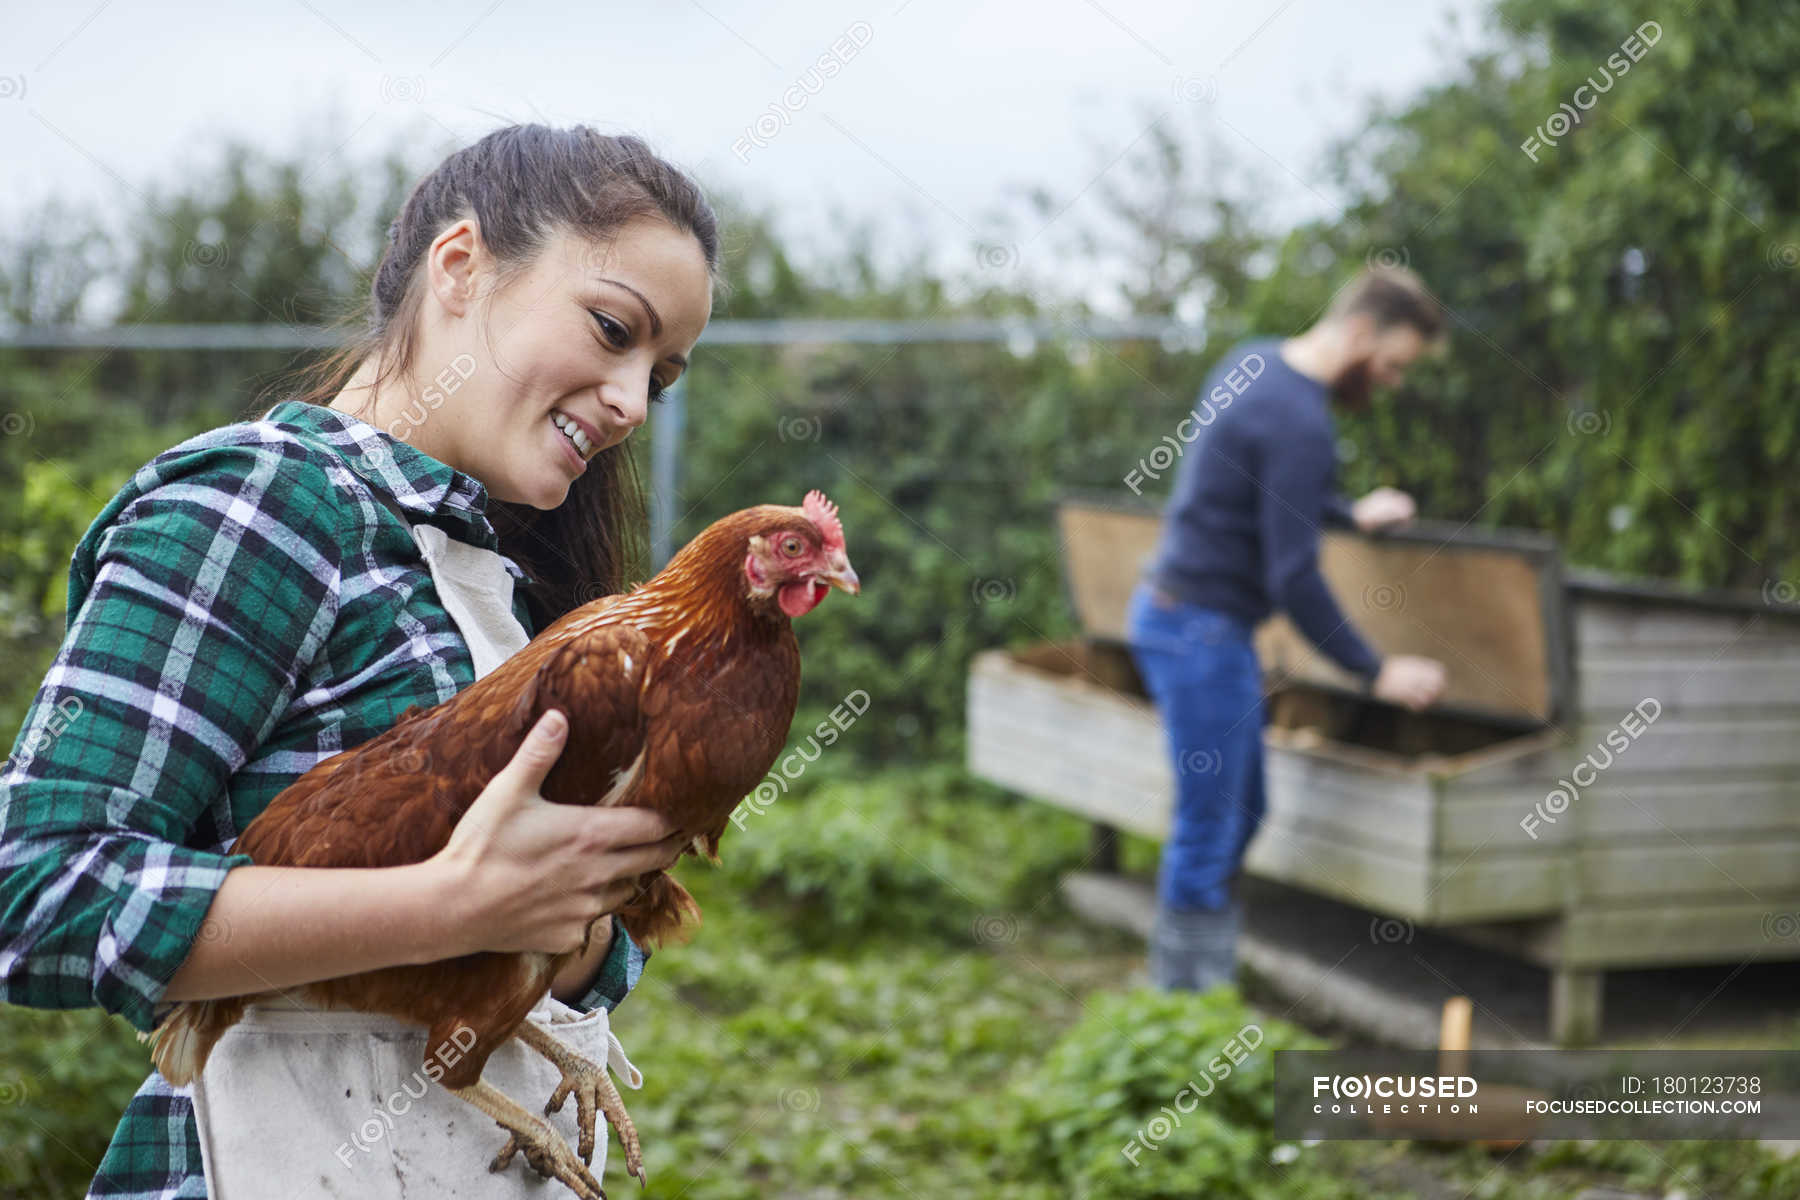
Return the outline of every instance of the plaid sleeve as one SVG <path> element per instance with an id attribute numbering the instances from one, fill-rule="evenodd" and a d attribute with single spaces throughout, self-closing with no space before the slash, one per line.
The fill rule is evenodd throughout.
<path id="1" fill-rule="evenodd" d="M 590 1012 L 601 1006 L 612 1012 L 636 985 L 652 952 L 637 945 L 618 921 L 613 920 L 613 940 L 589 990 L 570 1006 L 581 1012 Z"/>
<path id="2" fill-rule="evenodd" d="M 0 1001 L 45 1008 L 103 1007 L 147 1031 L 158 1001 L 189 950 L 226 873 L 250 858 L 218 852 L 218 838 L 195 834 L 204 814 L 216 822 L 230 780 L 277 721 L 336 619 L 343 506 L 324 467 L 297 445 L 218 445 L 148 466 L 132 486 L 142 488 L 104 528 L 90 529 L 71 567 L 72 618 L 64 641 L 34 699 L 0 785 Z"/>

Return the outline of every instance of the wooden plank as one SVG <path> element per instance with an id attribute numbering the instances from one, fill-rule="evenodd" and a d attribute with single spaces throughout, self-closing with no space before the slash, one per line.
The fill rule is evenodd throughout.
<path id="1" fill-rule="evenodd" d="M 1764 773 L 1670 772 L 1651 779 L 1600 778 L 1592 788 L 1583 789 L 1554 824 L 1539 820 L 1538 840 L 1562 841 L 1574 837 L 1599 841 L 1626 838 L 1672 840 L 1684 837 L 1800 832 L 1800 776 Z M 1544 803 L 1548 788 L 1541 781 L 1536 785 L 1493 788 L 1455 785 L 1445 789 L 1438 814 L 1440 843 L 1446 852 L 1466 851 L 1491 843 L 1500 848 L 1530 839 L 1519 824 L 1526 814 Z"/>
<path id="2" fill-rule="evenodd" d="M 975 775 L 1077 814 L 1152 838 L 1167 838 L 1172 799 L 1166 786 L 1145 787 L 1121 777 L 1118 773 L 1060 761 L 1054 745 L 1019 745 L 980 735 L 972 727 L 969 742 L 969 768 Z"/>
<path id="3" fill-rule="evenodd" d="M 1390 852 L 1430 853 L 1434 840 L 1433 817 L 1435 808 L 1428 781 L 1422 775 L 1358 771 L 1305 752 L 1265 746 L 1265 786 L 1269 810 L 1322 831 L 1336 831 L 1350 839 L 1389 848 Z"/>
<path id="4" fill-rule="evenodd" d="M 1583 845 L 1578 852 L 1577 903 L 1583 906 L 1650 897 L 1672 902 L 1682 896 L 1758 900 L 1764 895 L 1800 890 L 1800 836 L 1765 834 L 1747 837 L 1699 836 L 1642 843 L 1626 842 L 1601 845 Z"/>
<path id="5" fill-rule="evenodd" d="M 1545 790 L 1573 777 L 1571 773 L 1584 763 L 1596 779 L 1587 786 L 1599 786 L 1604 781 L 1636 783 L 1674 771 L 1716 772 L 1725 777 L 1760 771 L 1775 771 L 1800 767 L 1800 713 L 1745 716 L 1674 714 L 1665 709 L 1652 722 L 1631 717 L 1636 733 L 1623 725 L 1633 710 L 1623 709 L 1609 716 L 1585 718 L 1581 725 L 1537 743 L 1521 742 L 1490 760 L 1472 759 L 1460 771 L 1455 759 L 1439 774 L 1465 789 L 1542 783 Z"/>
<path id="6" fill-rule="evenodd" d="M 1564 893 L 1564 856 L 1550 852 L 1517 854 L 1456 862 L 1402 853 L 1391 853 L 1321 831 L 1271 812 L 1246 852 L 1245 869 L 1255 875 L 1423 924 L 1436 925 L 1454 922 L 1543 916 L 1560 910 Z"/>
<path id="7" fill-rule="evenodd" d="M 1116 780 L 1105 779 L 1082 772 L 1061 772 L 1041 760 L 1034 763 L 1029 755 L 1006 755 L 988 746 L 970 744 L 969 770 L 979 777 L 1090 820 L 1104 822 L 1127 831 L 1160 840 L 1167 838 L 1171 816 L 1168 796 L 1148 791 L 1133 791 L 1119 785 Z"/>
<path id="8" fill-rule="evenodd" d="M 1523 852 L 1442 855 L 1433 862 L 1433 886 L 1428 897 L 1429 921 L 1437 924 L 1544 916 L 1561 912 L 1567 903 L 1568 856 L 1559 846 L 1543 842 Z"/>
<path id="9" fill-rule="evenodd" d="M 1701 902 L 1687 901 L 1667 907 L 1635 901 L 1623 906 L 1591 906 L 1557 919 L 1445 925 L 1441 931 L 1462 940 L 1496 949 L 1549 968 L 1625 968 L 1753 960 L 1776 961 L 1800 959 L 1800 890 L 1766 896 L 1762 901 Z"/>
<path id="10" fill-rule="evenodd" d="M 977 654 L 969 673 L 967 750 L 970 769 L 977 775 L 1078 814 L 1151 837 L 1167 837 L 1172 784 L 1158 720 L 1152 707 L 1084 684 L 1015 665 L 1003 650 Z"/>
<path id="11" fill-rule="evenodd" d="M 1672 771 L 1717 772 L 1724 777 L 1759 771 L 1775 771 L 1800 766 L 1800 712 L 1729 716 L 1714 711 L 1701 715 L 1661 712 L 1650 722 L 1634 716 L 1629 708 L 1610 715 L 1584 718 L 1580 725 L 1533 742 L 1522 739 L 1491 759 L 1470 758 L 1460 768 L 1454 759 L 1439 774 L 1466 789 L 1546 782 L 1546 788 L 1568 778 L 1584 761 L 1597 777 L 1590 787 L 1608 779 L 1640 781 Z M 1628 716 L 1637 731 L 1624 727 Z M 1645 716 L 1656 711 L 1653 706 L 1643 710 Z"/>
<path id="12" fill-rule="evenodd" d="M 1072 715 L 1063 712 L 1050 715 L 1052 706 L 1024 690 L 983 681 L 972 693 L 970 720 L 978 717 L 1003 735 L 1047 749 L 1053 758 L 1064 757 L 1100 764 L 1168 786 L 1172 785 L 1164 734 L 1154 717 L 1080 708 Z M 1057 697 L 1057 705 L 1067 705 L 1069 696 Z"/>
<path id="13" fill-rule="evenodd" d="M 1800 631 L 1800 605 L 1782 602 L 1769 590 L 1703 588 L 1656 579 L 1636 578 L 1589 568 L 1575 568 L 1565 572 L 1568 590 L 1580 602 L 1623 606 L 1632 604 L 1664 611 L 1689 611 L 1765 615 L 1775 620 L 1788 622 L 1793 629 Z"/>
<path id="14" fill-rule="evenodd" d="M 1744 718 L 1687 717 L 1665 713 L 1620 749 L 1604 740 L 1617 729 L 1627 713 L 1622 712 L 1609 721 L 1585 720 L 1574 732 L 1574 742 L 1559 777 L 1567 778 L 1577 765 L 1585 762 L 1609 776 L 1631 777 L 1657 774 L 1670 770 L 1751 770 L 1800 767 L 1800 716 Z"/>
<path id="15" fill-rule="evenodd" d="M 1316 836 L 1290 827 L 1272 814 L 1246 850 L 1244 870 L 1263 878 L 1298 886 L 1382 913 L 1418 921 L 1428 919 L 1427 895 L 1432 881 L 1426 863 L 1417 856 L 1385 854 L 1336 839 Z"/>
<path id="16" fill-rule="evenodd" d="M 1728 644 L 1749 645 L 1773 644 L 1790 646 L 1800 639 L 1800 620 L 1779 611 L 1756 612 L 1701 608 L 1660 601 L 1620 601 L 1576 592 L 1572 598 L 1571 613 L 1578 654 L 1584 655 L 1602 647 L 1639 650 L 1680 646 L 1720 648 Z"/>
<path id="17" fill-rule="evenodd" d="M 1800 891 L 1751 900 L 1705 903 L 1688 901 L 1672 906 L 1650 906 L 1637 901 L 1625 907 L 1587 907 L 1568 914 L 1563 923 L 1559 959 L 1566 966 L 1628 967 L 1711 962 L 1735 962 L 1747 959 L 1782 960 L 1800 958 Z"/>
<path id="18" fill-rule="evenodd" d="M 1546 806 L 1546 788 L 1524 788 L 1514 791 L 1487 792 L 1480 801 L 1443 801 L 1438 812 L 1439 851 L 1446 856 L 1485 852 L 1506 852 L 1534 846 L 1563 846 L 1579 841 L 1584 835 L 1583 816 L 1589 811 L 1587 794 L 1580 797 L 1580 813 L 1571 806 L 1557 813 Z M 1535 818 L 1528 826 L 1524 823 L 1529 815 Z M 1446 794 L 1456 793 L 1453 787 Z"/>
<path id="19" fill-rule="evenodd" d="M 1613 719 L 1647 697 L 1655 697 L 1670 713 L 1697 713 L 1707 709 L 1748 709 L 1800 711 L 1800 641 L 1790 644 L 1733 644 L 1710 648 L 1648 646 L 1626 652 L 1614 647 L 1598 648 L 1582 656 L 1578 665 L 1577 707 L 1585 716 Z"/>

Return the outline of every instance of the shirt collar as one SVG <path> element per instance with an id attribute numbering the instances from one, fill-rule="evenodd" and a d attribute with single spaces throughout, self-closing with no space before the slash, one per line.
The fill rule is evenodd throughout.
<path id="1" fill-rule="evenodd" d="M 458 539 L 499 553 L 499 540 L 485 512 L 489 497 L 484 485 L 471 475 L 458 470 L 347 412 L 304 401 L 286 400 L 269 409 L 262 419 L 304 433 L 309 439 L 327 445 L 378 494 L 390 498 L 413 518 L 441 526 Z M 501 553 L 502 562 L 516 580 L 529 582 L 529 577 L 508 557 Z"/>

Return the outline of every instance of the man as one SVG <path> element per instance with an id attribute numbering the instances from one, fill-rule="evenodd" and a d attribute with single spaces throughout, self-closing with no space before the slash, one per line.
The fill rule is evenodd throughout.
<path id="1" fill-rule="evenodd" d="M 1373 696 L 1417 710 L 1431 704 L 1444 689 L 1445 669 L 1435 660 L 1405 655 L 1377 656 L 1343 613 L 1318 570 L 1320 528 L 1335 525 L 1371 530 L 1411 521 L 1416 508 L 1408 494 L 1383 486 L 1349 506 L 1335 492 L 1336 437 L 1329 404 L 1363 408 L 1373 387 L 1398 385 L 1407 367 L 1443 334 L 1443 311 L 1416 276 L 1404 269 L 1365 270 L 1340 292 L 1317 324 L 1294 338 L 1249 341 L 1229 351 L 1208 380 L 1190 419 L 1201 427 L 1183 455 L 1155 554 L 1132 597 L 1128 631 L 1132 655 L 1165 725 L 1178 788 L 1173 826 L 1162 856 L 1149 965 L 1151 982 L 1161 988 L 1199 990 L 1232 980 L 1240 906 L 1233 890 L 1243 854 L 1264 813 L 1262 684 L 1251 636 L 1255 624 L 1279 610 L 1329 657 L 1363 680 Z"/>

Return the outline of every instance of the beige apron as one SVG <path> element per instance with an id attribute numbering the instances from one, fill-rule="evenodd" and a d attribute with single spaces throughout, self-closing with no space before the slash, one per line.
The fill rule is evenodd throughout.
<path id="1" fill-rule="evenodd" d="M 486 1165 L 505 1143 L 508 1133 L 489 1117 L 435 1082 L 462 1051 L 449 1046 L 429 1061 L 424 1027 L 379 1015 L 323 1010 L 286 998 L 253 1004 L 215 1046 L 204 1072 L 190 1087 L 210 1200 L 513 1200 L 544 1200 L 568 1192 L 560 1182 L 540 1178 L 519 1154 L 502 1173 L 490 1174 Z M 411 526 L 444 605 L 469 645 L 479 679 L 529 641 L 512 611 L 513 579 L 497 553 L 451 539 L 437 526 L 416 524 Z M 637 1088 L 643 1077 L 626 1057 L 603 1007 L 582 1015 L 546 993 L 526 1018 L 542 1025 L 572 1049 Z M 533 1113 L 539 1113 L 562 1077 L 555 1066 L 515 1037 L 492 1053 L 481 1077 Z M 603 1116 L 597 1116 L 593 1175 L 601 1179 L 612 1134 Z M 575 1147 L 575 1103 L 572 1096 L 548 1121 Z"/>

